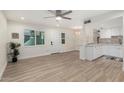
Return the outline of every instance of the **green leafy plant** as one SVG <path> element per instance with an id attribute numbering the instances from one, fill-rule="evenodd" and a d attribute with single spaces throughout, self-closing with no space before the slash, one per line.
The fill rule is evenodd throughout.
<path id="1" fill-rule="evenodd" d="M 21 45 L 22 44 L 11 42 L 10 42 L 9 46 L 11 50 L 10 56 L 11 54 L 12 58 L 12 62 L 17 62 L 18 60 L 17 56 L 19 55 L 19 49 L 18 49 Z"/>

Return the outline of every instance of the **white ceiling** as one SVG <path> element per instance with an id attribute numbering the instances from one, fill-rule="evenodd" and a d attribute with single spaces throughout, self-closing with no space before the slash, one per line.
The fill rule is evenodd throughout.
<path id="1" fill-rule="evenodd" d="M 8 10 L 4 11 L 4 12 L 8 20 L 17 21 L 17 22 L 26 23 L 36 24 L 48 26 L 55 26 L 59 23 L 55 20 L 55 18 L 44 19 L 44 17 L 51 16 L 52 16 L 52 14 L 46 10 Z M 63 20 L 59 21 L 60 27 L 71 28 L 71 27 L 80 26 L 82 25 L 82 20 L 86 18 L 95 16 L 106 13 L 110 12 L 110 10 L 72 10 L 74 11 L 70 14 L 66 16 L 68 17 L 71 17 L 72 18 L 71 22 L 70 20 L 61 19 Z M 22 20 L 20 19 L 20 17 L 24 17 L 26 19 Z"/>
<path id="2" fill-rule="evenodd" d="M 108 28 L 121 27 L 123 26 L 123 17 L 119 17 L 109 20 L 103 22 L 98 25 L 98 28 L 102 28 L 100 27 L 104 28 Z"/>

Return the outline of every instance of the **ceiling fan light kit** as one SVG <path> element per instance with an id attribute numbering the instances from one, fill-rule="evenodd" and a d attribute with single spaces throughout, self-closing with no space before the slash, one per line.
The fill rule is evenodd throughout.
<path id="1" fill-rule="evenodd" d="M 63 18 L 59 16 L 58 17 L 57 15 L 56 20 L 61 20 Z"/>

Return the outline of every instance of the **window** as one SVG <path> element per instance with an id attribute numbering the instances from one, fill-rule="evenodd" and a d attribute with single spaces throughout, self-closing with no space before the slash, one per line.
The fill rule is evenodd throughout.
<path id="1" fill-rule="evenodd" d="M 28 29 L 24 30 L 24 45 L 27 46 L 41 45 L 44 45 L 45 43 L 45 37 L 44 32 L 32 30 L 26 30 Z"/>
<path id="2" fill-rule="evenodd" d="M 35 34 L 34 30 L 27 30 L 27 28 L 24 32 L 24 45 L 26 46 L 30 46 L 35 45 Z"/>
<path id="3" fill-rule="evenodd" d="M 64 44 L 65 44 L 65 33 L 61 33 L 61 43 Z"/>
<path id="4" fill-rule="evenodd" d="M 45 40 L 44 32 L 36 31 L 36 44 L 39 45 L 44 45 L 45 41 L 44 38 Z"/>

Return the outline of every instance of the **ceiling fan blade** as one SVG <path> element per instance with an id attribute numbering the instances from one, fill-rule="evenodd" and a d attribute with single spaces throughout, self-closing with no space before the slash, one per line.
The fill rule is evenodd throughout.
<path id="1" fill-rule="evenodd" d="M 56 12 L 52 10 L 48 10 L 49 12 L 55 15 L 56 15 Z"/>
<path id="2" fill-rule="evenodd" d="M 50 16 L 48 17 L 43 17 L 46 18 L 52 18 L 57 16 Z"/>
<path id="3" fill-rule="evenodd" d="M 64 13 L 61 14 L 62 16 L 72 13 L 71 9 L 70 11 L 68 11 Z"/>
<path id="4" fill-rule="evenodd" d="M 63 17 L 61 18 L 71 20 L 71 18 L 67 17 Z"/>

